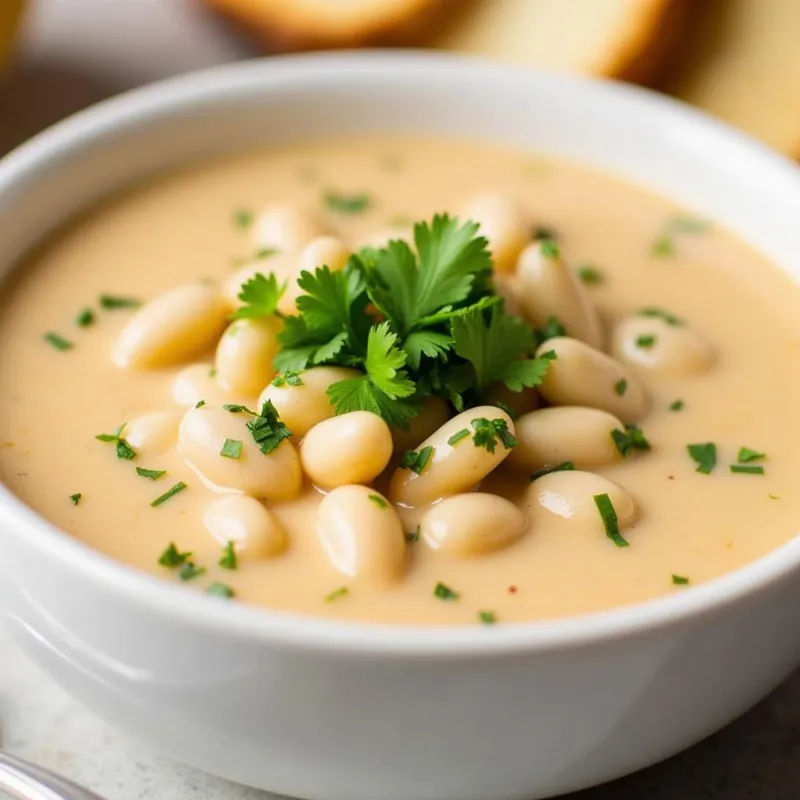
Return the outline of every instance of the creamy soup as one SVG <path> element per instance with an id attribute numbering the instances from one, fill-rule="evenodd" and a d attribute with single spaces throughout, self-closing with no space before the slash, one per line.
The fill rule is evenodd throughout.
<path id="1" fill-rule="evenodd" d="M 748 563 L 794 536 L 800 516 L 800 429 L 794 424 L 800 372 L 800 322 L 797 287 L 764 259 L 718 227 L 637 188 L 580 167 L 477 144 L 379 139 L 309 145 L 247 154 L 164 177 L 108 202 L 75 223 L 20 268 L 5 289 L 0 325 L 0 467 L 2 478 L 23 501 L 75 537 L 119 561 L 218 598 L 338 618 L 389 622 L 490 624 L 578 614 L 682 591 Z"/>

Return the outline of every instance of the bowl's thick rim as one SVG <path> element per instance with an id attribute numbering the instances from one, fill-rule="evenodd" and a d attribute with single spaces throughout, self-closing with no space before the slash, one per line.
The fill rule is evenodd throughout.
<path id="1" fill-rule="evenodd" d="M 662 598 L 580 616 L 492 626 L 422 626 L 375 624 L 335 620 L 224 602 L 178 587 L 118 562 L 92 549 L 41 517 L 0 484 L 0 524 L 13 535 L 24 537 L 27 543 L 112 594 L 124 595 L 129 601 L 210 635 L 268 643 L 297 649 L 357 652 L 376 657 L 496 657 L 512 653 L 540 652 L 590 645 L 695 621 L 750 598 L 800 571 L 800 536 L 742 568 L 710 582 Z M 655 115 L 664 125 L 678 124 L 708 147 L 723 146 L 737 150 L 777 176 L 800 197 L 800 172 L 794 164 L 745 135 L 680 102 L 637 87 L 503 65 L 476 58 L 429 52 L 392 50 L 346 52 L 274 57 L 234 63 L 166 80 L 108 99 L 47 129 L 0 160 L 0 192 L 8 191 L 20 178 L 40 170 L 80 140 L 96 141 L 122 127 L 145 122 L 150 115 L 188 108 L 200 100 L 222 99 L 227 91 L 245 86 L 289 85 L 333 76 L 357 86 L 359 76 L 380 74 L 386 80 L 444 74 L 469 86 L 476 81 L 554 82 L 567 91 L 606 97 L 633 114 Z"/>

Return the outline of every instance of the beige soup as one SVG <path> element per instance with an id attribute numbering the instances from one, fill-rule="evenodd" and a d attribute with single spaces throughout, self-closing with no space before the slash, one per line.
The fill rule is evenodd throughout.
<path id="1" fill-rule="evenodd" d="M 434 141 L 368 140 L 251 153 L 162 178 L 98 207 L 37 254 L 7 286 L 0 316 L 0 468 L 3 480 L 28 504 L 81 541 L 127 564 L 197 590 L 268 607 L 350 619 L 413 623 L 498 623 L 577 614 L 679 592 L 746 564 L 794 536 L 800 516 L 800 431 L 795 424 L 800 370 L 800 328 L 797 289 L 764 259 L 716 227 L 630 185 L 578 167 L 487 147 Z M 410 221 L 430 221 L 437 211 L 480 223 L 495 262 L 494 288 L 479 274 L 481 242 L 471 263 L 465 253 L 475 229 L 467 227 L 452 270 L 476 270 L 467 281 L 488 306 L 462 315 L 482 365 L 445 345 L 441 364 L 460 362 L 466 410 L 458 415 L 441 385 L 432 397 L 406 357 L 411 348 L 389 309 L 403 302 L 410 278 L 377 297 L 362 295 L 353 314 L 370 326 L 377 384 L 363 377 L 364 359 L 343 359 L 349 345 L 311 368 L 276 375 L 272 359 L 288 352 L 286 333 L 309 308 L 296 279 L 301 269 L 353 276 L 347 257 L 366 243 L 381 249 L 391 237 L 412 241 Z M 391 409 L 422 408 L 406 431 L 386 423 L 386 409 L 370 406 L 365 397 L 381 396 Z M 422 260 L 444 270 L 447 255 L 417 244 Z M 487 342 L 493 324 L 506 327 L 503 353 Z M 426 293 L 432 309 L 451 289 L 438 285 L 417 293 Z M 437 330 L 447 340 L 458 324 L 447 310 Z M 530 389 L 502 382 L 521 371 Z M 386 401 L 381 381 L 403 395 Z M 395 256 L 372 252 L 380 266 Z M 387 351 L 401 358 L 387 367 Z"/>

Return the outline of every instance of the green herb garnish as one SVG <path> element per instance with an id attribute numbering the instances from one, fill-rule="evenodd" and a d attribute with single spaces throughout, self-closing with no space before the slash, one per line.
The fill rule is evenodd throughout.
<path id="1" fill-rule="evenodd" d="M 690 579 L 687 577 L 674 574 L 671 576 L 672 580 L 672 584 L 677 585 L 685 585 L 690 583 Z"/>
<path id="2" fill-rule="evenodd" d="M 581 282 L 587 285 L 599 285 L 605 283 L 605 278 L 602 272 L 597 268 L 587 265 L 577 267 L 577 276 Z"/>
<path id="3" fill-rule="evenodd" d="M 247 407 L 243 405 L 237 404 L 225 404 L 221 407 L 225 410 L 231 413 L 245 413 L 251 415 L 255 415 L 255 412 L 251 410 Z"/>
<path id="4" fill-rule="evenodd" d="M 276 315 L 278 303 L 288 287 L 288 281 L 279 284 L 274 272 L 267 277 L 261 273 L 257 273 L 242 285 L 238 298 L 244 305 L 239 308 L 231 315 L 230 319 L 260 319 Z"/>
<path id="5" fill-rule="evenodd" d="M 382 509 L 387 509 L 388 505 L 387 501 L 381 496 L 374 493 L 368 494 L 368 499 L 378 507 Z"/>
<path id="6" fill-rule="evenodd" d="M 198 566 L 191 561 L 187 561 L 180 570 L 178 574 L 181 581 L 188 581 L 201 576 L 205 574 L 207 568 L 200 566 Z"/>
<path id="7" fill-rule="evenodd" d="M 304 385 L 299 372 L 289 370 L 275 376 L 275 377 L 270 384 L 276 387 L 281 387 L 285 385 L 296 387 Z"/>
<path id="8" fill-rule="evenodd" d="M 271 401 L 267 400 L 262 405 L 260 413 L 252 417 L 246 424 L 259 448 L 264 455 L 269 455 L 279 446 L 282 441 L 292 436 L 291 430 L 280 420 L 277 410 Z"/>
<path id="9" fill-rule="evenodd" d="M 540 240 L 540 250 L 542 255 L 546 258 L 552 260 L 558 259 L 560 256 L 560 251 L 557 243 L 553 240 L 546 238 Z"/>
<path id="10" fill-rule="evenodd" d="M 69 498 L 73 505 L 77 506 L 81 500 L 82 498 L 82 494 L 80 493 L 71 494 Z"/>
<path id="11" fill-rule="evenodd" d="M 747 465 L 735 464 L 729 466 L 731 473 L 753 474 L 762 475 L 766 474 L 763 466 L 757 465 Z"/>
<path id="12" fill-rule="evenodd" d="M 674 256 L 675 251 L 675 245 L 673 239 L 667 235 L 661 235 L 655 239 L 651 247 L 651 254 L 656 257 L 662 258 Z"/>
<path id="13" fill-rule="evenodd" d="M 116 454 L 119 459 L 126 460 L 133 460 L 137 455 L 135 451 L 125 439 L 121 435 L 127 423 L 123 423 L 113 434 L 100 434 L 95 437 L 99 441 L 107 443 L 115 443 Z"/>
<path id="14" fill-rule="evenodd" d="M 623 378 L 618 381 L 614 386 L 614 390 L 617 395 L 622 396 L 626 393 L 628 386 L 628 381 Z"/>
<path id="15" fill-rule="evenodd" d="M 242 208 L 235 211 L 233 215 L 233 222 L 236 227 L 242 230 L 247 230 L 251 228 L 255 219 L 254 213 L 250 210 Z"/>
<path id="16" fill-rule="evenodd" d="M 481 623 L 486 625 L 490 625 L 495 624 L 497 620 L 495 613 L 491 611 L 487 611 L 483 610 L 478 612 L 478 617 Z"/>
<path id="17" fill-rule="evenodd" d="M 157 470 L 147 469 L 140 467 L 136 467 L 136 471 L 138 476 L 145 478 L 149 480 L 154 481 L 166 474 L 167 470 Z"/>
<path id="18" fill-rule="evenodd" d="M 676 400 L 672 402 L 669 406 L 669 410 L 675 412 L 680 411 L 684 409 L 685 405 L 684 401 L 680 399 L 676 399 Z"/>
<path id="19" fill-rule="evenodd" d="M 455 433 L 447 439 L 447 444 L 454 447 L 457 443 L 470 436 L 470 432 L 467 428 L 463 428 Z"/>
<path id="20" fill-rule="evenodd" d="M 698 444 L 691 444 L 687 445 L 687 450 L 690 456 L 698 465 L 695 471 L 705 474 L 710 474 L 717 464 L 717 447 L 713 442 Z"/>
<path id="21" fill-rule="evenodd" d="M 566 329 L 557 317 L 551 316 L 542 328 L 537 328 L 534 332 L 535 339 L 537 347 L 546 341 L 550 339 L 567 335 Z"/>
<path id="22" fill-rule="evenodd" d="M 227 585 L 220 582 L 214 582 L 206 589 L 206 593 L 210 595 L 226 598 L 233 598 L 235 594 L 234 590 Z"/>
<path id="23" fill-rule="evenodd" d="M 569 461 L 566 461 L 559 464 L 545 467 L 537 471 L 530 476 L 530 480 L 534 481 L 550 473 L 564 471 L 571 471 L 575 469 L 573 462 Z"/>
<path id="24" fill-rule="evenodd" d="M 195 409 L 199 409 L 206 405 L 206 402 L 203 398 L 196 403 L 194 407 Z"/>
<path id="25" fill-rule="evenodd" d="M 476 447 L 484 447 L 490 454 L 495 452 L 498 439 L 507 450 L 517 446 L 518 442 L 508 429 L 507 422 L 501 418 L 490 420 L 483 418 L 478 418 L 471 421 L 474 432 L 473 443 Z"/>
<path id="26" fill-rule="evenodd" d="M 139 300 L 134 298 L 104 294 L 99 297 L 99 303 L 101 307 L 106 310 L 129 309 L 134 309 L 139 308 L 143 303 Z"/>
<path id="27" fill-rule="evenodd" d="M 80 327 L 89 327 L 94 323 L 95 319 L 94 311 L 90 308 L 86 308 L 79 313 L 76 318 L 76 325 Z"/>
<path id="28" fill-rule="evenodd" d="M 342 586 L 333 590 L 324 597 L 323 599 L 325 603 L 331 603 L 342 598 L 346 597 L 349 593 L 349 588 L 346 586 Z"/>
<path id="29" fill-rule="evenodd" d="M 184 564 L 192 556 L 192 552 L 180 552 L 174 543 L 170 543 L 158 559 L 158 563 L 163 566 L 170 568 L 175 568 Z"/>
<path id="30" fill-rule="evenodd" d="M 604 494 L 594 495 L 593 498 L 603 523 L 607 537 L 612 540 L 617 547 L 625 547 L 629 546 L 629 542 L 622 536 L 619 530 L 617 515 L 610 498 L 608 494 Z"/>
<path id="31" fill-rule="evenodd" d="M 697 234 L 704 233 L 710 229 L 711 225 L 710 221 L 691 217 L 679 216 L 671 218 L 668 222 L 668 228 L 678 233 L 691 234 Z"/>
<path id="32" fill-rule="evenodd" d="M 747 447 L 741 446 L 737 455 L 737 461 L 741 463 L 748 463 L 766 458 L 766 453 L 760 452 Z"/>
<path id="33" fill-rule="evenodd" d="M 157 507 L 159 506 L 174 496 L 178 494 L 187 488 L 187 486 L 184 482 L 180 481 L 173 486 L 166 492 L 155 499 L 149 504 L 153 507 Z"/>
<path id="34" fill-rule="evenodd" d="M 420 538 L 420 526 L 416 526 L 418 527 L 412 532 L 405 532 L 404 537 L 406 542 L 411 543 L 419 542 Z"/>
<path id="35" fill-rule="evenodd" d="M 681 326 L 685 323 L 683 320 L 670 312 L 660 307 L 651 306 L 643 308 L 636 313 L 640 316 L 660 319 L 672 326 Z"/>
<path id="36" fill-rule="evenodd" d="M 458 600 L 461 594 L 453 590 L 442 582 L 438 582 L 435 587 L 433 592 L 434 596 L 442 600 L 449 601 Z"/>
<path id="37" fill-rule="evenodd" d="M 241 457 L 243 445 L 241 441 L 226 438 L 220 451 L 220 456 L 232 459 L 238 459 Z"/>
<path id="38" fill-rule="evenodd" d="M 223 549 L 223 551 L 218 563 L 220 567 L 230 570 L 236 570 L 238 566 L 238 560 L 235 546 L 233 541 L 228 541 Z"/>
<path id="39" fill-rule="evenodd" d="M 74 343 L 54 332 L 48 332 L 43 335 L 43 339 L 50 344 L 56 349 L 62 351 L 66 351 L 70 350 L 74 347 Z"/>
<path id="40" fill-rule="evenodd" d="M 329 190 L 325 192 L 323 200 L 327 208 L 333 212 L 351 215 L 359 214 L 365 212 L 371 205 L 371 199 L 368 194 L 363 193 L 348 195 L 333 190 Z"/>
<path id="41" fill-rule="evenodd" d="M 626 426 L 625 430 L 615 429 L 611 431 L 611 437 L 618 450 L 623 457 L 627 457 L 632 451 L 637 450 L 647 451 L 652 448 L 641 429 L 635 426 Z"/>
<path id="42" fill-rule="evenodd" d="M 656 343 L 656 336 L 652 334 L 644 334 L 637 336 L 635 341 L 637 347 L 644 349 L 651 349 Z"/>
<path id="43" fill-rule="evenodd" d="M 432 446 L 427 446 L 419 450 L 409 450 L 404 452 L 401 458 L 400 467 L 408 469 L 420 475 L 428 463 L 435 450 Z"/>
<path id="44" fill-rule="evenodd" d="M 547 226 L 539 226 L 534 227 L 532 231 L 532 238 L 534 241 L 539 240 L 548 240 L 553 242 L 557 242 L 559 238 L 557 232 L 554 228 Z"/>

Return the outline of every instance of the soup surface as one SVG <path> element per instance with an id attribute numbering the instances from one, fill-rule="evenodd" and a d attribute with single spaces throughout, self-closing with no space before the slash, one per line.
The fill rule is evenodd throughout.
<path id="1" fill-rule="evenodd" d="M 6 286 L 0 318 L 0 475 L 29 506 L 96 550 L 168 580 L 262 606 L 341 618 L 422 624 L 507 622 L 577 614 L 678 592 L 742 566 L 793 537 L 800 517 L 800 429 L 794 422 L 800 387 L 800 323 L 797 288 L 775 268 L 730 235 L 647 192 L 584 168 L 484 146 L 451 142 L 378 139 L 329 143 L 250 153 L 161 178 L 96 208 L 36 255 Z M 279 307 L 292 312 L 298 270 L 328 263 L 334 271 L 365 241 L 380 245 L 392 234 L 411 241 L 410 221 L 430 220 L 437 211 L 481 221 L 497 260 L 497 289 L 530 323 L 486 344 L 501 311 L 472 311 L 473 360 L 468 359 L 470 330 L 463 331 L 458 354 L 468 387 L 464 416 L 434 432 L 455 411 L 445 399 L 429 400 L 393 454 L 385 423 L 372 414 L 335 417 L 325 394 L 332 375 L 288 371 L 260 398 L 273 379 L 271 360 L 282 318 L 270 313 L 271 287 L 255 281 L 247 300 L 236 300 L 240 285 L 258 272 L 290 283 Z M 399 394 L 425 391 L 422 380 L 402 383 L 403 358 L 387 367 L 394 328 L 384 322 L 372 365 Z M 516 370 L 541 386 L 514 393 L 496 377 Z M 360 310 L 379 328 L 387 314 L 379 300 Z M 319 425 L 285 440 L 282 424 L 306 426 L 306 416 Z M 384 306 L 404 303 L 402 283 L 385 291 Z M 297 411 L 296 393 L 315 394 L 316 410 Z M 242 306 L 251 309 L 224 334 L 228 313 Z M 446 301 L 448 289 L 436 285 L 427 294 Z M 328 284 L 319 293 L 322 305 L 337 294 Z M 606 360 L 579 338 L 613 356 Z M 335 381 L 361 374 L 339 370 Z M 436 328 L 446 338 L 452 319 Z"/>

